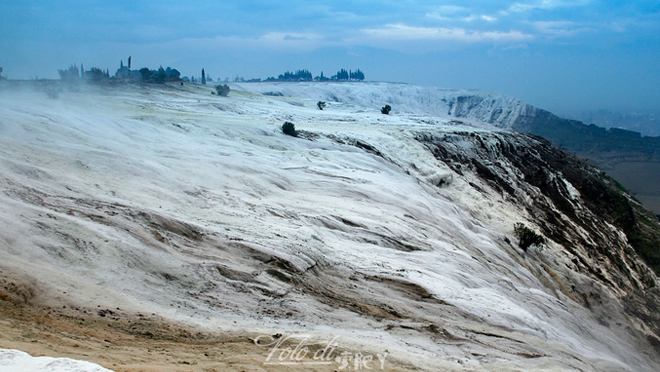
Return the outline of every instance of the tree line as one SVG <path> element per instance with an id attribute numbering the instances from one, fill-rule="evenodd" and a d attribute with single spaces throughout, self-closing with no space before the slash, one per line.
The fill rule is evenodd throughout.
<path id="1" fill-rule="evenodd" d="M 162 83 L 168 81 L 179 81 L 205 84 L 213 81 L 203 68 L 201 72 L 201 79 L 182 77 L 179 71 L 170 67 L 164 68 L 161 66 L 157 69 L 153 70 L 146 67 L 136 70 L 131 69 L 132 61 L 132 57 L 129 56 L 127 66 L 121 59 L 119 68 L 112 77 L 108 69 L 104 70 L 94 67 L 89 70 L 85 70 L 83 65 L 78 66 L 74 64 L 67 69 L 58 70 L 61 80 L 77 80 L 77 79 L 98 81 L 110 79 L 118 79 L 139 80 L 147 82 L 151 82 Z M 264 81 L 283 81 L 287 82 L 304 81 L 362 81 L 366 78 L 364 74 L 360 69 L 354 70 L 347 70 L 342 68 L 334 75 L 330 77 L 326 77 L 322 70 L 319 76 L 314 77 L 312 73 L 306 69 L 298 70 L 294 72 L 287 71 L 277 77 L 269 77 Z M 256 79 L 246 80 L 242 78 L 236 77 L 235 82 L 260 82 L 262 79 Z"/>
<path id="2" fill-rule="evenodd" d="M 110 78 L 109 69 L 105 71 L 99 68 L 93 67 L 86 72 L 82 63 L 80 68 L 75 64 L 64 70 L 58 70 L 58 74 L 62 80 L 73 80 L 80 79 L 98 81 Z"/>
<path id="3" fill-rule="evenodd" d="M 278 78 L 272 77 L 267 78 L 265 81 L 269 82 L 272 81 L 363 81 L 365 77 L 364 73 L 359 69 L 355 71 L 347 71 L 343 68 L 334 75 L 329 78 L 325 76 L 322 70 L 319 76 L 313 77 L 312 73 L 305 69 L 292 72 L 288 71 L 278 76 Z"/>

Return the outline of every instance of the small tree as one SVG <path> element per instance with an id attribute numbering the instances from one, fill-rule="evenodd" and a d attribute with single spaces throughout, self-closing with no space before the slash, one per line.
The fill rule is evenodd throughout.
<path id="1" fill-rule="evenodd" d="M 99 68 L 93 67 L 87 72 L 88 79 L 89 78 L 94 81 L 100 81 L 106 79 L 106 75 L 104 71 Z"/>
<path id="2" fill-rule="evenodd" d="M 532 245 L 539 246 L 542 244 L 546 243 L 546 239 L 529 228 L 522 223 L 514 223 L 514 235 L 518 238 L 520 247 L 525 251 Z"/>
<path id="3" fill-rule="evenodd" d="M 385 105 L 385 106 L 381 108 L 381 113 L 386 115 L 390 115 L 389 114 L 391 110 L 392 109 L 390 105 Z"/>
<path id="4" fill-rule="evenodd" d="M 317 108 L 318 106 L 319 110 L 323 110 L 326 106 L 326 102 L 322 101 L 318 101 L 317 104 Z"/>
<path id="5" fill-rule="evenodd" d="M 144 67 L 139 70 L 139 71 L 143 80 L 147 80 L 150 78 L 151 74 L 152 73 L 150 69 L 146 67 Z"/>
<path id="6" fill-rule="evenodd" d="M 180 79 L 180 73 L 178 70 L 167 67 L 165 71 L 166 76 L 166 80 L 173 81 L 179 81 Z"/>
<path id="7" fill-rule="evenodd" d="M 161 84 L 165 82 L 166 75 L 165 70 L 161 65 L 158 70 L 152 73 L 150 78 L 154 80 L 153 81 L 157 83 L 161 83 Z"/>
<path id="8" fill-rule="evenodd" d="M 289 122 L 285 122 L 282 126 L 282 129 L 283 133 L 288 135 L 296 137 L 298 134 L 296 130 L 295 131 L 295 126 L 293 123 Z"/>
<path id="9" fill-rule="evenodd" d="M 206 85 L 206 76 L 204 68 L 203 67 L 202 72 L 201 83 L 202 85 Z"/>
<path id="10" fill-rule="evenodd" d="M 80 70 L 75 64 L 70 66 L 67 70 L 58 70 L 58 74 L 60 75 L 61 80 L 72 80 L 79 79 L 81 75 Z"/>
<path id="11" fill-rule="evenodd" d="M 230 91 L 230 87 L 229 86 L 225 84 L 226 85 L 217 85 L 215 88 L 217 92 L 218 95 L 220 96 L 227 97 Z"/>

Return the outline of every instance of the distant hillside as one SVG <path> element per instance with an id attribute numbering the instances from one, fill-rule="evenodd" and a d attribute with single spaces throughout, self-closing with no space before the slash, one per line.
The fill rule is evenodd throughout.
<path id="1" fill-rule="evenodd" d="M 559 116 L 589 124 L 593 123 L 601 127 L 608 128 L 619 128 L 639 132 L 643 135 L 648 136 L 660 136 L 660 111 L 628 111 L 614 112 L 607 110 L 596 110 L 598 111 L 572 112 L 561 113 Z"/>
<path id="2" fill-rule="evenodd" d="M 598 165 L 606 169 L 622 162 L 660 162 L 660 137 L 646 137 L 637 132 L 614 128 L 606 129 L 592 124 L 586 125 L 582 122 L 560 118 L 549 112 L 539 109 L 529 116 L 520 116 L 512 128 L 516 130 L 541 136 L 561 147 L 591 160 Z"/>

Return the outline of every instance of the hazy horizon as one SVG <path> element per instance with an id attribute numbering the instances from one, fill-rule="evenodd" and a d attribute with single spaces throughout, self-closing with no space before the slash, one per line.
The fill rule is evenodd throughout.
<path id="1" fill-rule="evenodd" d="M 201 1 L 191 5 L 173 1 L 139 2 L 64 1 L 53 3 L 8 0 L 1 15 L 0 65 L 9 79 L 58 78 L 57 69 L 64 69 L 73 64 L 109 69 L 111 74 L 132 55 L 132 68 L 168 66 L 178 69 L 185 76 L 200 76 L 202 67 L 213 79 L 264 78 L 299 69 L 308 69 L 315 75 L 331 76 L 341 68 L 363 70 L 367 81 L 383 81 L 493 91 L 513 96 L 535 106 L 557 113 L 606 109 L 611 111 L 660 110 L 660 47 L 660 5 L 652 0 L 621 4 L 584 0 L 492 1 L 445 2 L 413 1 L 396 2 L 294 1 L 285 4 L 271 1 L 240 2 L 236 1 L 215 2 Z"/>

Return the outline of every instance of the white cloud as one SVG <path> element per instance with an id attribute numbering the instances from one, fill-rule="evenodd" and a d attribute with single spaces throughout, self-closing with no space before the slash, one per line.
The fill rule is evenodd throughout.
<path id="1" fill-rule="evenodd" d="M 566 21 L 538 21 L 533 23 L 533 26 L 540 32 L 547 35 L 557 37 L 567 37 L 574 36 L 579 33 L 583 32 L 588 31 L 588 28 L 582 27 L 581 25 L 574 22 Z"/>
<path id="2" fill-rule="evenodd" d="M 427 17 L 440 20 L 452 20 L 458 18 L 463 18 L 470 15 L 470 9 L 461 6 L 449 5 L 437 6 L 434 11 L 426 14 Z"/>
<path id="3" fill-rule="evenodd" d="M 280 32 L 270 32 L 251 42 L 255 48 L 274 49 L 285 51 L 311 51 L 316 49 L 327 43 L 322 35 L 314 33 L 281 32 Z"/>
<path id="4" fill-rule="evenodd" d="M 568 7 L 584 6 L 590 4 L 592 0 L 539 0 L 534 2 L 528 3 L 514 3 L 509 9 L 509 11 L 517 13 L 531 11 L 529 10 L 541 9 L 548 10 L 557 8 Z"/>
<path id="5" fill-rule="evenodd" d="M 256 37 L 226 36 L 218 36 L 214 38 L 183 38 L 167 43 L 174 45 L 179 45 L 201 49 L 232 48 L 230 49 L 255 51 L 259 50 L 270 51 L 293 52 L 308 52 L 327 44 L 325 40 L 321 35 L 313 33 L 283 32 L 272 32 Z"/>
<path id="6" fill-rule="evenodd" d="M 485 31 L 467 30 L 463 28 L 425 27 L 417 27 L 400 24 L 391 24 L 380 28 L 363 29 L 363 31 L 368 37 L 383 40 L 397 40 L 401 41 L 412 40 L 441 40 L 465 42 L 512 41 L 521 41 L 534 39 L 532 35 L 526 34 L 519 31 L 510 31 L 506 32 L 496 31 Z"/>
<path id="7" fill-rule="evenodd" d="M 627 28 L 625 24 L 620 22 L 612 22 L 614 23 L 610 24 L 610 30 L 611 30 L 618 33 L 622 33 L 627 31 Z"/>
<path id="8" fill-rule="evenodd" d="M 312 33 L 281 32 L 272 32 L 264 35 L 257 40 L 268 43 L 272 43 L 276 45 L 285 45 L 283 44 L 292 45 L 309 45 L 318 43 L 324 38 L 320 35 Z"/>
<path id="9" fill-rule="evenodd" d="M 435 8 L 433 12 L 427 13 L 426 17 L 437 20 L 448 21 L 454 21 L 471 22 L 477 20 L 481 20 L 491 22 L 498 20 L 495 16 L 473 14 L 471 9 L 465 7 L 452 5 L 443 5 Z"/>

